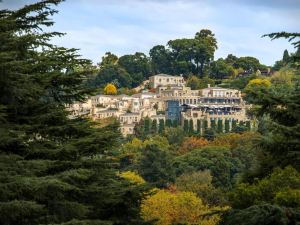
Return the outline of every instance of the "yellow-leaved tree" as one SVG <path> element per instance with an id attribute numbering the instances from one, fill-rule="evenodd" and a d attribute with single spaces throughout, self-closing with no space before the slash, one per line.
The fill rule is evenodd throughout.
<path id="1" fill-rule="evenodd" d="M 171 192 L 167 190 L 159 190 L 153 195 L 149 197 L 142 201 L 141 208 L 141 216 L 147 221 L 156 220 L 155 224 L 158 225 L 185 224 L 213 225 L 217 224 L 220 220 L 219 216 L 215 214 L 211 215 L 212 211 L 212 208 L 210 208 L 205 204 L 202 201 L 195 193 L 191 192 Z"/>
<path id="2" fill-rule="evenodd" d="M 109 83 L 105 86 L 104 90 L 104 94 L 109 95 L 116 95 L 117 93 L 117 89 L 115 85 L 111 83 Z"/>
<path id="3" fill-rule="evenodd" d="M 119 176 L 127 180 L 132 183 L 137 185 L 144 184 L 145 182 L 145 180 L 139 175 L 135 172 L 131 171 L 127 171 L 120 173 L 120 175 Z"/>

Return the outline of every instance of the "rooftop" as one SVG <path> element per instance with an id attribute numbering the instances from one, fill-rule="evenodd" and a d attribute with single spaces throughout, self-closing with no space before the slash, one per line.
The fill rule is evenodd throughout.
<path id="1" fill-rule="evenodd" d="M 125 113 L 123 114 L 119 115 L 121 116 L 135 116 L 140 114 L 138 113 Z"/>
<path id="2" fill-rule="evenodd" d="M 169 77 L 183 77 L 181 76 L 176 75 L 178 76 L 175 75 L 171 75 L 160 73 L 162 74 L 157 74 L 150 77 L 158 76 Z"/>

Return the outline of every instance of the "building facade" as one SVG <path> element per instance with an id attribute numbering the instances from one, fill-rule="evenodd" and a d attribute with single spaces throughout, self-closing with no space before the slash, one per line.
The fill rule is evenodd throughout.
<path id="1" fill-rule="evenodd" d="M 149 83 L 151 88 L 156 88 L 161 86 L 165 86 L 172 85 L 181 86 L 185 85 L 185 82 L 183 77 L 181 76 L 175 76 L 164 74 L 156 74 L 158 75 L 151 76 L 149 79 Z"/>
<path id="2" fill-rule="evenodd" d="M 189 87 L 186 87 L 183 77 L 179 76 L 174 76 L 163 74 L 160 74 L 150 77 L 149 82 L 150 86 L 156 89 L 155 93 L 147 91 L 142 91 L 131 96 L 125 95 L 98 95 L 90 97 L 85 103 L 76 103 L 67 107 L 73 117 L 87 115 L 93 118 L 94 120 L 103 119 L 110 117 L 114 117 L 118 119 L 121 125 L 121 131 L 124 136 L 134 133 L 134 126 L 144 118 L 148 117 L 152 120 L 162 121 L 171 120 L 176 121 L 183 126 L 186 121 L 193 125 L 193 129 L 197 130 L 211 127 L 222 123 L 223 129 L 225 125 L 231 129 L 233 121 L 247 121 L 246 111 L 248 107 L 242 98 L 241 92 L 238 90 L 215 87 L 210 87 L 199 90 L 193 90 Z"/>

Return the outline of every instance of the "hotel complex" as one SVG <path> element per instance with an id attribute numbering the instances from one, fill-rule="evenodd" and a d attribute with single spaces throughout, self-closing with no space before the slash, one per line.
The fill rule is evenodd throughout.
<path id="1" fill-rule="evenodd" d="M 142 119 L 147 117 L 151 120 L 156 120 L 157 124 L 169 120 L 174 121 L 181 126 L 185 126 L 185 123 L 192 124 L 193 129 L 202 132 L 204 128 L 209 128 L 218 124 L 222 124 L 223 129 L 226 125 L 229 130 L 232 128 L 233 121 L 237 122 L 249 120 L 246 115 L 247 106 L 243 100 L 240 91 L 236 90 L 217 87 L 209 87 L 199 90 L 193 90 L 185 85 L 185 82 L 182 76 L 174 76 L 163 74 L 158 74 L 149 78 L 149 86 L 156 92 L 142 91 L 131 96 L 125 95 L 100 95 L 92 96 L 84 103 L 74 103 L 67 108 L 71 111 L 71 116 L 74 117 L 85 115 L 92 117 L 95 120 L 100 120 L 105 118 L 114 117 L 118 119 L 121 125 L 121 131 L 124 136 L 134 134 L 134 128 Z"/>

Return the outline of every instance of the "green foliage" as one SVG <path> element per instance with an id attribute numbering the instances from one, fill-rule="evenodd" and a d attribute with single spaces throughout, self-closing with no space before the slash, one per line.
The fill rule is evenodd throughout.
<path id="1" fill-rule="evenodd" d="M 211 128 L 212 130 L 216 130 L 216 120 L 215 119 L 211 119 L 210 123 L 211 121 Z"/>
<path id="2" fill-rule="evenodd" d="M 299 134 L 300 125 L 299 127 L 300 119 L 299 115 L 300 113 L 300 100 L 299 96 L 300 90 L 300 78 L 298 74 L 293 79 L 293 85 L 287 84 L 271 84 L 271 86 L 267 88 L 262 88 L 258 87 L 249 91 L 249 99 L 250 103 L 254 103 L 258 106 L 255 112 L 256 116 L 264 120 L 265 127 L 263 139 L 260 142 L 261 147 L 270 154 L 273 159 L 270 163 L 274 165 L 275 164 L 283 167 L 288 165 L 292 165 L 299 170 L 300 160 L 299 154 L 300 144 Z"/>
<path id="3" fill-rule="evenodd" d="M 192 134 L 194 133 L 194 126 L 192 118 L 189 122 L 189 126 L 188 131 L 191 135 Z"/>
<path id="4" fill-rule="evenodd" d="M 163 133 L 163 132 L 165 128 L 165 121 L 162 119 L 160 119 L 159 122 L 159 133 Z"/>
<path id="5" fill-rule="evenodd" d="M 90 82 L 92 87 L 104 87 L 106 83 L 112 83 L 119 88 L 122 87 L 132 88 L 132 83 L 133 81 L 129 73 L 123 68 L 118 65 L 106 65 L 106 66 L 102 68 L 93 81 Z"/>
<path id="6" fill-rule="evenodd" d="M 300 201 L 299 201 L 300 181 L 300 173 L 291 167 L 287 167 L 284 169 L 275 169 L 272 174 L 268 177 L 264 178 L 256 183 L 252 184 L 241 183 L 237 187 L 231 194 L 231 201 L 234 208 L 246 208 L 252 205 L 256 204 L 260 204 L 266 202 L 272 204 L 278 204 L 289 207 L 299 207 Z M 286 197 L 289 195 L 291 197 Z"/>
<path id="7" fill-rule="evenodd" d="M 197 196 L 201 198 L 206 204 L 211 205 L 221 205 L 225 202 L 224 198 L 224 194 L 218 189 L 215 188 L 212 184 L 212 177 L 210 173 L 210 171 L 206 170 L 205 171 L 201 171 L 183 174 L 180 176 L 176 178 L 176 183 L 175 183 L 177 190 L 182 191 L 187 191 L 192 192 L 197 194 Z"/>
<path id="8" fill-rule="evenodd" d="M 230 188 L 234 182 L 234 178 L 237 173 L 241 172 L 242 168 L 241 161 L 237 158 L 233 157 L 229 149 L 224 147 L 211 146 L 207 147 L 204 147 L 200 149 L 196 149 L 182 156 L 177 157 L 175 160 L 175 166 L 177 170 L 178 175 L 189 172 L 204 170 L 210 170 L 212 174 L 213 178 L 213 184 L 217 187 Z"/>
<path id="9" fill-rule="evenodd" d="M 197 120 L 197 133 L 201 135 L 201 124 L 202 126 L 201 120 Z"/>
<path id="10" fill-rule="evenodd" d="M 155 74 L 161 73 L 172 74 L 173 74 L 172 62 L 170 53 L 168 49 L 167 49 L 162 45 L 157 45 L 152 48 L 149 53 L 151 61 L 152 68 Z"/>
<path id="11" fill-rule="evenodd" d="M 150 118 L 146 117 L 144 120 L 144 131 L 147 136 L 150 132 L 150 125 L 151 121 Z"/>
<path id="12" fill-rule="evenodd" d="M 166 127 L 171 127 L 172 125 L 172 120 L 168 119 L 166 121 Z"/>
<path id="13" fill-rule="evenodd" d="M 283 225 L 298 224 L 300 221 L 300 213 L 299 209 L 287 208 L 274 205 L 266 204 L 259 205 L 255 205 L 243 210 L 231 210 L 224 215 L 222 220 L 221 225 L 254 225 L 259 224 L 274 225 Z"/>
<path id="14" fill-rule="evenodd" d="M 149 54 L 151 59 L 152 67 L 155 73 L 182 74 L 186 75 L 192 74 L 196 74 L 202 76 L 208 70 L 209 64 L 213 59 L 214 53 L 217 48 L 217 42 L 215 38 L 213 33 L 209 30 L 202 30 L 196 33 L 195 37 L 188 39 L 186 38 L 171 40 L 168 42 L 167 47 L 160 45 L 155 46 L 151 49 Z"/>
<path id="15" fill-rule="evenodd" d="M 38 224 L 39 220 L 39 218 L 47 216 L 46 215 L 46 211 L 44 206 L 35 202 L 30 201 L 18 200 L 13 200 L 9 202 L 1 202 L 0 205 L 0 219 L 1 223 L 6 224 L 14 224 L 18 225 L 25 224 Z"/>
<path id="16" fill-rule="evenodd" d="M 120 57 L 118 61 L 118 65 L 125 69 L 130 75 L 130 76 L 132 80 L 132 86 L 135 87 L 137 86 L 150 76 L 152 72 L 151 71 L 151 66 L 150 62 L 148 58 L 144 53 L 137 52 L 133 55 L 125 55 Z"/>
<path id="17" fill-rule="evenodd" d="M 212 87 L 213 86 L 215 85 L 215 81 L 206 76 L 202 78 L 198 78 L 197 76 L 190 76 L 187 80 L 186 84 L 189 88 L 190 86 L 192 90 L 196 90 L 205 88 L 209 87 L 208 86 L 209 83 Z"/>
<path id="18" fill-rule="evenodd" d="M 173 120 L 172 122 L 172 126 L 176 128 L 177 126 L 178 128 L 179 123 L 178 125 L 178 120 Z"/>
<path id="19" fill-rule="evenodd" d="M 227 64 L 225 60 L 221 58 L 217 60 L 213 62 L 212 61 L 211 68 L 211 76 L 215 79 L 222 79 L 234 76 L 234 69 L 232 65 Z"/>
<path id="20" fill-rule="evenodd" d="M 247 71 L 251 71 L 254 72 L 259 69 L 259 70 L 263 70 L 266 69 L 266 66 L 260 64 L 259 60 L 253 57 L 248 56 L 246 57 L 242 57 L 238 58 L 236 62 L 234 63 L 234 67 L 237 68 L 242 68 Z"/>
<path id="21" fill-rule="evenodd" d="M 64 105 L 83 100 L 91 91 L 84 88 L 84 82 L 90 73 L 86 68 L 91 68 L 91 61 L 78 58 L 78 54 L 75 49 L 68 49 L 53 45 L 49 42 L 51 38 L 63 35 L 56 32 L 43 32 L 54 23 L 49 17 L 57 12 L 52 7 L 60 3 L 60 0 L 48 0 L 25 6 L 18 11 L 0 10 L 0 66 L 1 70 L 0 89 L 1 122 L 0 131 L 0 224 L 70 224 L 73 220 L 78 224 L 87 222 L 100 224 L 105 221 L 111 224 L 142 223 L 138 213 L 139 203 L 144 194 L 145 187 L 135 187 L 116 175 L 117 162 L 110 159 L 119 145 L 122 139 L 117 122 L 103 127 L 85 118 L 70 119 Z"/>
<path id="22" fill-rule="evenodd" d="M 140 175 L 148 182 L 157 186 L 158 187 L 165 187 L 169 184 L 174 181 L 175 176 L 174 169 L 172 165 L 170 156 L 168 152 L 166 151 L 161 150 L 157 145 L 147 145 L 142 153 L 138 166 L 138 170 Z"/>
<path id="23" fill-rule="evenodd" d="M 217 129 L 218 133 L 223 133 L 223 121 L 219 119 L 217 122 Z"/>
<path id="24" fill-rule="evenodd" d="M 186 134 L 182 128 L 181 127 L 177 127 L 175 128 L 166 128 L 164 131 L 164 136 L 169 140 L 167 141 L 171 144 L 170 145 L 178 146 L 177 147 L 181 145 L 186 135 Z"/>
<path id="25" fill-rule="evenodd" d="M 152 119 L 151 132 L 153 134 L 157 133 L 157 121 L 155 118 L 153 121 Z"/>
<path id="26" fill-rule="evenodd" d="M 230 126 L 229 121 L 227 118 L 225 121 L 225 133 L 229 133 L 230 129 Z"/>
<path id="27" fill-rule="evenodd" d="M 237 120 L 232 120 L 232 129 L 235 129 L 237 126 Z"/>
<path id="28" fill-rule="evenodd" d="M 183 128 L 186 133 L 188 133 L 189 129 L 189 121 L 185 119 L 184 122 L 184 127 Z"/>
<path id="29" fill-rule="evenodd" d="M 102 58 L 101 62 L 99 63 L 99 67 L 102 68 L 106 68 L 104 67 L 109 66 L 116 65 L 118 61 L 118 57 L 110 52 L 106 52 L 104 56 Z"/>

